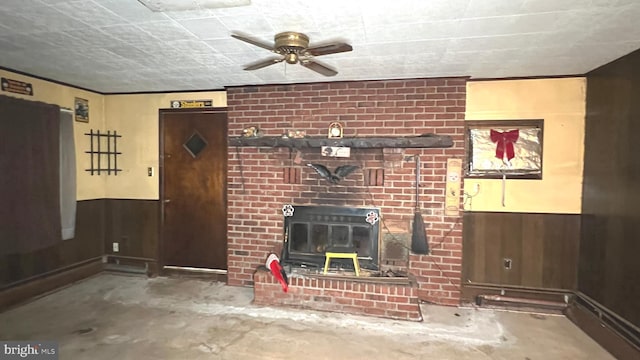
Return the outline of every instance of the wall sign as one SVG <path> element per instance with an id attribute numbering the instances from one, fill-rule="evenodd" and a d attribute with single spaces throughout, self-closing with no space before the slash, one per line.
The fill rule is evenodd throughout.
<path id="1" fill-rule="evenodd" d="M 210 100 L 172 100 L 170 103 L 171 108 L 194 108 L 211 107 L 213 106 L 212 101 L 213 100 L 208 99 Z"/>
<path id="2" fill-rule="evenodd" d="M 346 157 L 346 158 L 350 157 L 350 147 L 330 146 L 321 146 L 321 155 L 323 156 L 338 157 Z"/>
<path id="3" fill-rule="evenodd" d="M 1 87 L 3 91 L 21 94 L 33 96 L 33 89 L 32 84 L 15 80 L 9 79 L 2 77 L 0 83 L 1 81 Z"/>
<path id="4" fill-rule="evenodd" d="M 74 108 L 75 120 L 80 122 L 84 122 L 88 123 L 89 121 L 89 105 L 88 100 L 76 97 L 74 103 Z"/>

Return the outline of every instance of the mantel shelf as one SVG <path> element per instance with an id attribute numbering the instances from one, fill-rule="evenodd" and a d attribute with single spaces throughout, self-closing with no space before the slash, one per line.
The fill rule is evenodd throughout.
<path id="1" fill-rule="evenodd" d="M 453 142 L 450 136 L 431 134 L 425 134 L 417 136 L 395 137 L 355 137 L 349 138 L 331 139 L 323 137 L 288 138 L 279 136 L 247 137 L 231 137 L 229 140 L 229 146 L 277 147 L 284 147 L 300 149 L 305 148 L 319 148 L 323 146 L 336 146 L 367 149 L 368 148 L 448 148 L 453 146 Z"/>

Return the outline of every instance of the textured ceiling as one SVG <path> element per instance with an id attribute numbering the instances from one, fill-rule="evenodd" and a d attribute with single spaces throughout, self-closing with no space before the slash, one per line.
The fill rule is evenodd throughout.
<path id="1" fill-rule="evenodd" d="M 453 76 L 469 76 L 473 78 L 494 78 L 583 74 L 599 66 L 640 48 L 640 0 L 402 0 L 380 1 L 340 0 L 305 1 L 301 0 L 217 0 L 117 0 L 0 0 L 0 66 L 104 93 L 218 89 L 236 85 Z M 345 41 L 353 46 L 352 52 L 322 56 L 317 59 L 339 71 L 335 77 L 325 77 L 301 66 L 281 63 L 253 71 L 243 71 L 244 65 L 273 56 L 269 51 L 231 38 L 232 33 L 248 34 L 265 42 L 273 42 L 273 34 L 283 31 L 300 31 L 310 36 L 312 46 L 332 41 Z M 196 9 L 172 11 L 151 11 L 143 3 L 162 3 L 157 9 Z"/>

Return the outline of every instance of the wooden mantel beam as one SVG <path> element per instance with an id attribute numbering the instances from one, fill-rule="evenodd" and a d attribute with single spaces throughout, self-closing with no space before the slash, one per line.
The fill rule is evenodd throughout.
<path id="1" fill-rule="evenodd" d="M 453 146 L 453 142 L 450 136 L 430 134 L 424 134 L 419 136 L 377 137 L 358 137 L 333 139 L 318 137 L 293 138 L 268 136 L 258 137 L 233 137 L 229 138 L 229 146 L 276 147 L 284 147 L 300 149 L 305 148 L 319 148 L 323 146 L 338 146 L 354 148 L 448 148 Z"/>

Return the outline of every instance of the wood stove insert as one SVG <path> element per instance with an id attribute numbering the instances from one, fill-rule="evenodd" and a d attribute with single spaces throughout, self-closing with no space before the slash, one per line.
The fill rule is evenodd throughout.
<path id="1" fill-rule="evenodd" d="M 380 215 L 379 209 L 375 208 L 342 207 L 326 206 L 294 206 L 292 211 L 285 212 L 284 231 L 284 244 L 282 258 L 282 263 L 299 266 L 323 268 L 325 260 L 325 252 L 357 252 L 361 269 L 378 270 L 379 221 Z M 349 259 L 336 259 L 332 261 L 332 268 L 353 269 L 353 262 Z"/>

